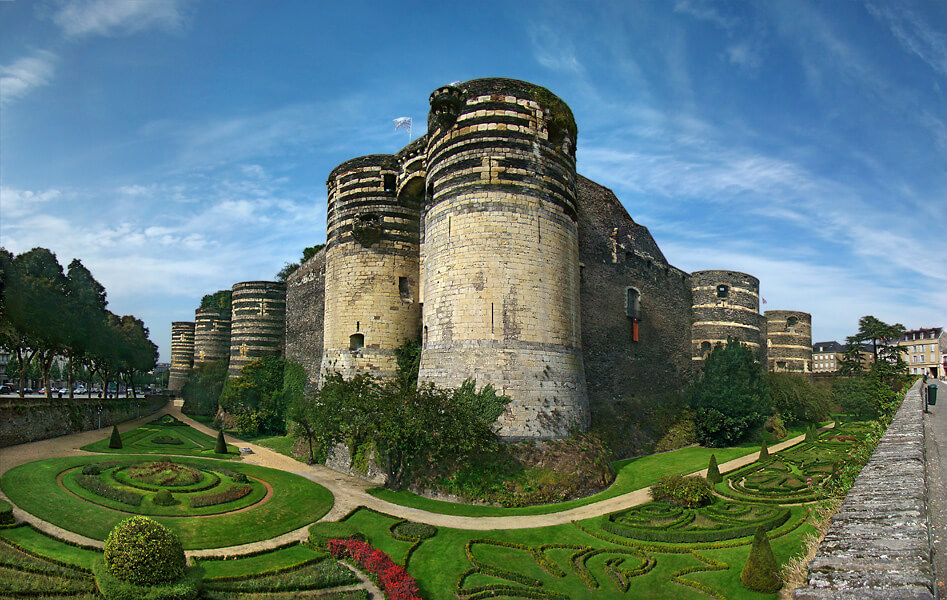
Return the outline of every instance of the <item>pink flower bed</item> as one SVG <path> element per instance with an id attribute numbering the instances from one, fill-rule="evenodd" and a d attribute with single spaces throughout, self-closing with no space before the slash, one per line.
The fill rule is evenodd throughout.
<path id="1" fill-rule="evenodd" d="M 415 581 L 403 567 L 394 563 L 387 554 L 374 548 L 366 542 L 352 539 L 329 539 L 328 544 L 329 552 L 338 559 L 348 557 L 354 560 L 358 566 L 372 573 L 378 580 L 388 600 L 421 600 Z"/>

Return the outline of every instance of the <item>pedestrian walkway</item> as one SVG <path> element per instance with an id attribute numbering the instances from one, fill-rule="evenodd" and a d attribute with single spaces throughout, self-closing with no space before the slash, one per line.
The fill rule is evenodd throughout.
<path id="1" fill-rule="evenodd" d="M 376 485 L 359 478 L 335 471 L 321 465 L 308 465 L 264 447 L 231 437 L 227 441 L 236 446 L 250 448 L 253 454 L 244 455 L 243 462 L 297 474 L 325 487 L 335 496 L 334 506 L 321 520 L 336 521 L 361 506 L 404 519 L 444 527 L 473 530 L 518 529 L 546 527 L 599 516 L 640 505 L 650 501 L 649 488 L 643 488 L 584 506 L 547 514 L 492 517 L 473 517 L 446 515 L 394 504 L 370 495 L 367 490 Z M 107 428 L 0 449 L 0 475 L 18 465 L 37 460 L 85 453 L 79 447 L 102 439 L 111 430 Z M 228 555 L 234 556 L 276 547 L 291 541 L 306 539 L 307 532 L 305 527 L 275 538 L 244 545 L 188 552 L 190 556 Z M 102 548 L 102 542 L 81 536 L 40 520 L 16 508 L 13 515 L 19 520 L 23 520 L 52 535 L 72 542 Z M 166 413 L 211 436 L 217 436 L 216 431 L 181 413 L 179 406 L 170 404 L 161 411 L 145 418 L 118 425 L 121 432 L 129 431 Z M 759 460 L 757 452 L 718 465 L 721 472 L 729 472 Z M 806 436 L 801 435 L 769 447 L 770 454 L 803 442 Z M 705 469 L 692 474 L 707 475 Z"/>
<path id="2" fill-rule="evenodd" d="M 927 384 L 936 386 L 936 404 L 928 407 L 928 412 L 925 416 L 925 447 L 927 474 L 928 507 L 930 514 L 934 553 L 934 569 L 939 597 L 947 597 L 947 493 L 945 493 L 947 482 L 947 381 L 931 379 Z"/>

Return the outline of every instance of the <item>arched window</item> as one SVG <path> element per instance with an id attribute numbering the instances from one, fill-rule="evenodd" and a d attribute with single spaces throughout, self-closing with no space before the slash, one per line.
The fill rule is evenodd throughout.
<path id="1" fill-rule="evenodd" d="M 705 358 L 711 353 L 712 349 L 711 343 L 707 341 L 702 342 L 700 347 L 701 351 L 701 356 Z"/>
<path id="2" fill-rule="evenodd" d="M 360 333 L 350 335 L 350 350 L 355 351 L 360 349 L 364 347 L 364 334 Z"/>
<path id="3" fill-rule="evenodd" d="M 640 293 L 636 288 L 630 287 L 626 288 L 625 304 L 626 316 L 631 319 L 640 320 Z"/>

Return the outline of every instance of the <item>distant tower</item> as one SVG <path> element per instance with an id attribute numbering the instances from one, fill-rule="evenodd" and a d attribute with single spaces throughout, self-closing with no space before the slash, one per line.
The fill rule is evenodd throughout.
<path id="1" fill-rule="evenodd" d="M 194 350 L 195 322 L 172 322 L 171 343 L 171 362 L 168 387 L 175 395 L 179 395 L 187 378 L 189 372 L 193 364 Z"/>
<path id="2" fill-rule="evenodd" d="M 394 155 L 371 155 L 347 161 L 332 171 L 328 177 L 327 239 L 325 259 L 325 300 L 322 374 L 337 372 L 348 378 L 360 371 L 384 377 L 395 375 L 397 367 L 395 350 L 407 341 L 418 339 L 420 326 L 419 285 L 419 203 L 424 193 L 399 195 L 399 160 Z"/>
<path id="3" fill-rule="evenodd" d="M 482 79 L 437 89 L 431 94 L 428 132 L 426 201 L 422 218 L 423 244 L 423 345 L 420 380 L 443 386 L 458 386 L 467 378 L 475 379 L 478 387 L 489 383 L 513 400 L 500 420 L 500 435 L 509 439 L 560 437 L 589 424 L 588 403 L 581 348 L 575 155 L 576 129 L 569 107 L 547 89 L 524 82 L 505 79 Z"/>
<path id="4" fill-rule="evenodd" d="M 255 360 L 268 356 L 280 357 L 283 352 L 286 309 L 286 284 L 282 282 L 264 281 L 249 281 L 235 284 L 232 289 L 232 303 L 231 314 L 229 378 L 238 377 L 243 366 Z"/>
<path id="5" fill-rule="evenodd" d="M 716 345 L 726 345 L 728 338 L 732 337 L 746 344 L 760 363 L 765 359 L 765 348 L 763 344 L 764 317 L 759 313 L 759 279 L 744 273 L 720 270 L 696 271 L 691 276 L 693 302 L 692 347 L 692 358 L 696 361 L 702 361 Z"/>
<path id="6" fill-rule="evenodd" d="M 211 307 L 207 308 L 200 308 L 195 311 L 194 358 L 194 366 L 218 360 L 228 360 L 230 353 L 230 311 L 219 307 Z"/>
<path id="7" fill-rule="evenodd" d="M 812 356 L 811 315 L 805 312 L 781 310 L 765 311 L 766 322 L 767 354 L 768 370 L 772 372 L 794 372 L 811 373 Z"/>

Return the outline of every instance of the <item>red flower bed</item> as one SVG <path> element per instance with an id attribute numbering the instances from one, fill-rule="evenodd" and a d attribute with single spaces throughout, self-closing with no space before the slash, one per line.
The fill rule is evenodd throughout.
<path id="1" fill-rule="evenodd" d="M 350 557 L 362 568 L 368 571 L 376 577 L 382 588 L 388 600 L 421 600 L 415 581 L 403 567 L 394 563 L 387 554 L 374 548 L 366 542 L 353 539 L 329 539 L 328 544 L 329 552 L 337 558 Z"/>

